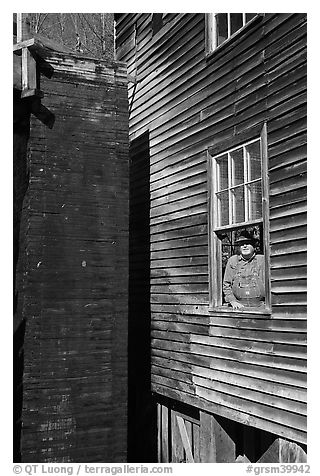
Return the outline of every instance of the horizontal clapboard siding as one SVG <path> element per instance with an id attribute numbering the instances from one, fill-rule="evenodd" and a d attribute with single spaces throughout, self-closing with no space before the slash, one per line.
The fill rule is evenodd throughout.
<path id="1" fill-rule="evenodd" d="M 148 130 L 150 151 L 150 287 L 152 350 L 152 389 L 158 393 L 301 442 L 306 441 L 306 243 L 306 18 L 304 14 L 266 14 L 209 57 L 205 56 L 204 14 L 172 14 L 165 27 L 152 38 L 150 20 L 144 15 L 122 15 L 117 25 L 118 59 L 127 62 L 129 73 L 136 74 L 137 82 L 129 84 L 129 100 L 132 104 L 130 118 L 130 136 L 132 141 Z M 267 122 L 269 174 L 271 316 L 249 314 L 244 317 L 226 310 L 219 314 L 209 312 L 208 237 L 207 149 L 252 129 Z M 126 47 L 126 39 L 133 35 L 136 21 L 136 46 Z"/>

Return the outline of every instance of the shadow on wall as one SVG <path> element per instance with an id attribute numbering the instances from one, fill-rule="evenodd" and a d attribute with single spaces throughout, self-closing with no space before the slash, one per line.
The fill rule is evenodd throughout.
<path id="1" fill-rule="evenodd" d="M 43 124 L 52 129 L 56 118 L 41 102 L 39 98 L 29 98 L 21 99 L 21 91 L 14 88 L 13 93 L 13 292 L 13 306 L 14 322 L 13 329 L 14 333 L 13 342 L 13 453 L 13 462 L 21 462 L 20 447 L 21 425 L 21 416 L 23 397 L 23 388 L 22 383 L 24 363 L 24 339 L 26 323 L 24 319 L 24 304 L 22 291 L 25 267 L 25 256 L 19 251 L 24 249 L 26 237 L 26 218 L 23 214 L 24 204 L 29 184 L 29 172 L 27 154 L 27 150 L 30 131 L 30 116 L 32 112 Z"/>
<path id="2" fill-rule="evenodd" d="M 157 462 L 156 413 L 156 405 L 152 398 L 151 391 L 151 349 L 150 336 L 151 332 L 150 289 L 150 227 L 149 223 L 150 203 L 150 177 L 149 134 L 145 133 L 131 143 L 130 148 L 129 237 L 129 302 L 128 351 L 128 384 L 129 388 L 128 403 L 128 462 Z"/>

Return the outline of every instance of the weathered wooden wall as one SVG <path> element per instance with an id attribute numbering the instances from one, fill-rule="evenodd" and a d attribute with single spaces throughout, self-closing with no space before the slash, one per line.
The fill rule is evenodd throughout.
<path id="1" fill-rule="evenodd" d="M 33 109 L 28 150 L 28 183 L 24 198 L 21 225 L 21 242 L 18 265 L 20 318 L 25 320 L 21 457 L 23 462 L 64 462 L 69 461 L 104 462 L 127 461 L 127 335 L 128 287 L 128 133 L 126 68 L 120 63 L 111 63 L 53 53 L 46 58 L 48 78 L 42 77 L 41 88 L 45 94 L 42 105 Z"/>
<path id="2" fill-rule="evenodd" d="M 30 110 L 26 102 L 21 101 L 20 97 L 21 93 L 14 89 L 13 94 L 13 200 L 13 279 L 14 297 L 13 301 L 14 321 L 13 329 L 14 333 L 13 346 L 13 381 L 14 385 L 13 400 L 13 419 L 14 423 L 13 436 L 13 460 L 17 462 L 20 458 L 19 448 L 20 444 L 21 426 L 22 390 L 23 350 L 23 345 L 25 326 L 21 310 L 21 298 L 19 301 L 19 292 L 22 288 L 23 268 L 18 269 L 19 249 L 24 247 L 24 236 L 22 232 L 20 236 L 21 223 L 24 199 L 28 186 L 27 149 L 30 127 Z M 20 259 L 20 266 L 24 263 Z"/>
<path id="3" fill-rule="evenodd" d="M 306 14 L 266 14 L 209 58 L 205 54 L 205 20 L 203 14 L 173 14 L 159 32 L 152 36 L 151 14 L 117 15 L 117 58 L 128 63 L 128 73 L 137 77 L 137 83 L 129 86 L 129 102 L 133 104 L 130 116 L 130 140 L 136 139 L 149 130 L 150 150 L 150 204 L 152 356 L 152 390 L 156 393 L 302 443 L 306 442 L 306 121 Z M 232 139 L 242 132 L 251 130 L 267 121 L 270 189 L 271 316 L 209 313 L 208 250 L 207 148 Z"/>

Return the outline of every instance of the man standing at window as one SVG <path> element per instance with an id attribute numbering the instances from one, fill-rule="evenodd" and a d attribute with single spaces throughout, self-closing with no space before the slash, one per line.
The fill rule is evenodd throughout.
<path id="1" fill-rule="evenodd" d="M 265 279 L 264 256 L 256 254 L 255 249 L 257 241 L 249 232 L 243 231 L 235 242 L 235 244 L 240 246 L 240 254 L 231 256 L 227 264 L 223 281 L 223 291 L 226 302 L 230 303 L 233 309 L 237 309 L 241 310 L 248 307 L 259 307 L 264 305 L 265 291 Z"/>

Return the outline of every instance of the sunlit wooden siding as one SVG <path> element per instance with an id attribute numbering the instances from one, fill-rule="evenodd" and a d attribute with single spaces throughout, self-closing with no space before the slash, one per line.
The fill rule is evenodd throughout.
<path id="1" fill-rule="evenodd" d="M 129 86 L 129 101 L 132 105 L 130 119 L 130 138 L 135 139 L 148 130 L 150 139 L 150 206 L 152 350 L 152 390 L 163 395 L 259 428 L 306 443 L 306 148 L 306 14 L 267 14 L 206 60 L 204 14 L 177 14 L 152 38 L 150 14 L 128 14 L 117 19 L 118 59 L 127 62 L 129 74 L 137 77 L 137 83 Z M 251 130 L 267 121 L 270 194 L 270 252 L 272 316 L 243 316 L 233 313 L 219 315 L 208 310 L 207 148 Z"/>

